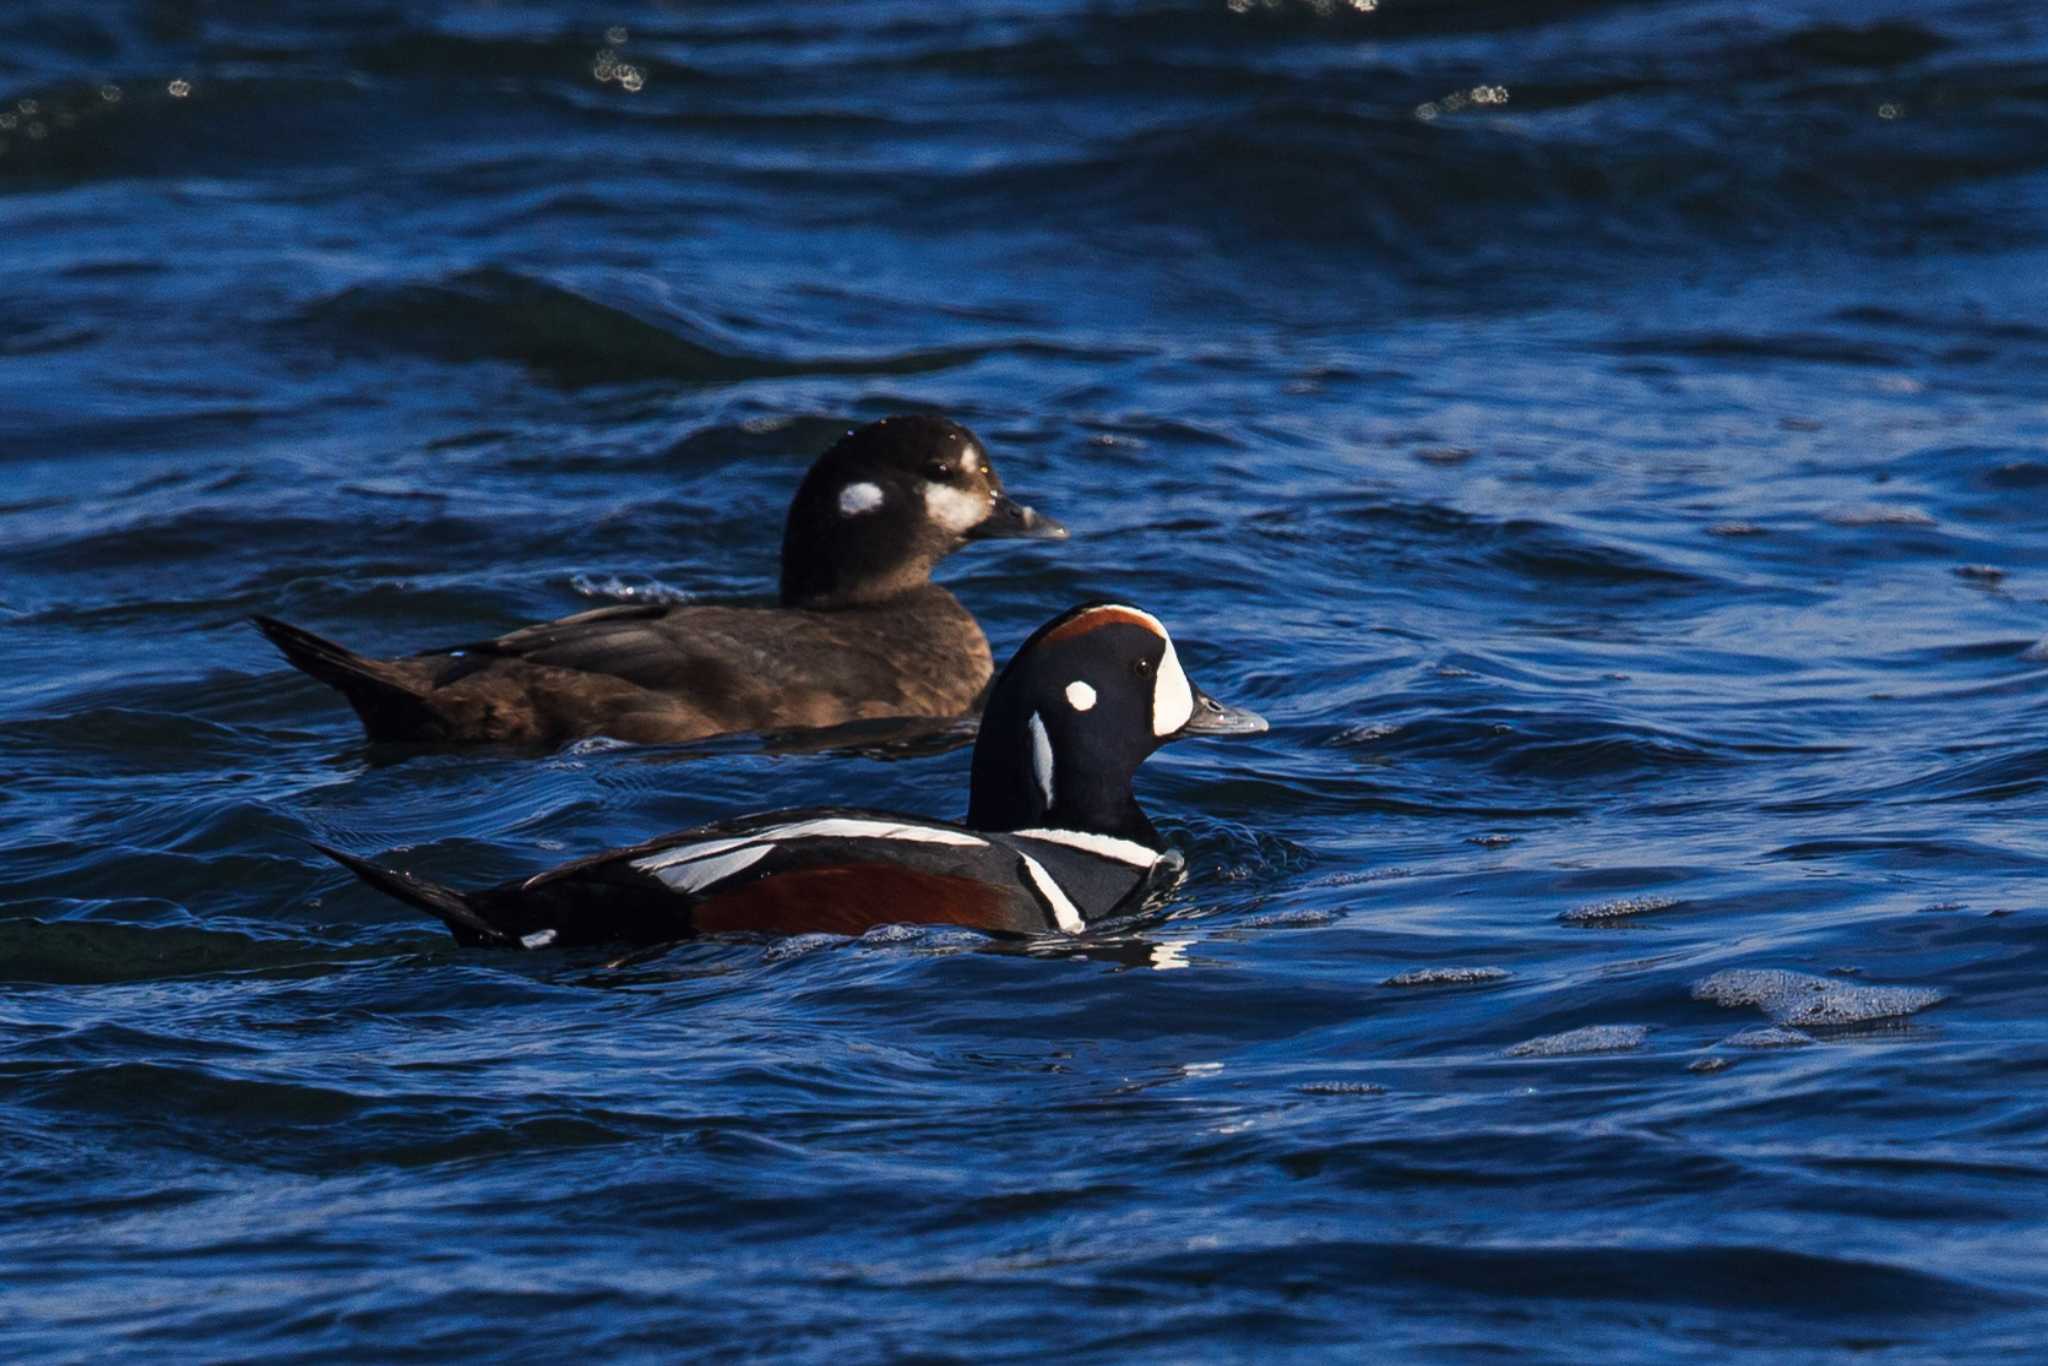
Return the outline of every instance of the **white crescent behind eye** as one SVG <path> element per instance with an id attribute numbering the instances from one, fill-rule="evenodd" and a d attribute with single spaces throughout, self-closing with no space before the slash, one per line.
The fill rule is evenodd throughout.
<path id="1" fill-rule="evenodd" d="M 1154 689 L 1152 715 L 1155 736 L 1163 737 L 1177 733 L 1188 721 L 1194 712 L 1192 688 L 1177 658 L 1177 653 L 1170 637 L 1164 637 L 1164 649 L 1158 666 Z"/>

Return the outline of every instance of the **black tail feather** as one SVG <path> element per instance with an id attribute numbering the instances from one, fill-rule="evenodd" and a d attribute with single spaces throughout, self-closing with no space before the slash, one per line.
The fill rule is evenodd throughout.
<path id="1" fill-rule="evenodd" d="M 394 869 L 390 869 L 309 839 L 313 848 L 346 868 L 375 889 L 436 916 L 446 924 L 458 942 L 468 945 L 496 945 L 519 946 L 518 937 L 486 921 L 460 892 Z"/>
<path id="2" fill-rule="evenodd" d="M 278 619 L 258 614 L 249 619 L 294 667 L 341 691 L 357 712 L 372 739 L 408 739 L 430 737 L 439 731 L 439 717 L 421 696 L 378 665 L 336 643 Z"/>

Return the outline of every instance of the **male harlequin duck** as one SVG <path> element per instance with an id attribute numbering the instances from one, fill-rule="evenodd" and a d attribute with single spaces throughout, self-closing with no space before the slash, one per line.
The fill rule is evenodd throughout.
<path id="1" fill-rule="evenodd" d="M 988 644 L 974 616 L 928 576 L 938 562 L 969 541 L 1002 537 L 1065 538 L 1065 527 L 1008 498 L 983 446 L 964 426 L 934 417 L 899 415 L 852 430 L 817 460 L 795 494 L 785 527 L 779 607 L 633 604 L 600 608 L 484 641 L 387 661 L 367 658 L 282 621 L 258 615 L 253 621 L 292 664 L 344 693 L 372 739 L 553 745 L 597 734 L 635 742 L 677 741 L 736 731 L 822 727 L 876 717 L 956 717 L 970 710 L 994 671 Z"/>
<path id="2" fill-rule="evenodd" d="M 1071 609 L 1035 632 L 994 685 L 973 753 L 969 811 L 961 825 L 845 808 L 794 810 L 736 818 L 605 853 L 483 891 L 459 892 L 317 845 L 372 886 L 440 917 L 462 944 L 536 948 L 601 943 L 658 944 L 716 931 L 859 933 L 886 922 L 951 924 L 1008 934 L 1079 933 L 1091 922 L 1138 907 L 1150 891 L 1172 880 L 1182 866 L 1139 807 L 1130 788 L 1137 768 L 1155 748 L 1182 735 L 1264 732 L 1263 718 L 1213 701 L 1187 679 L 1164 627 L 1149 614 L 1121 604 L 1095 603 Z"/>

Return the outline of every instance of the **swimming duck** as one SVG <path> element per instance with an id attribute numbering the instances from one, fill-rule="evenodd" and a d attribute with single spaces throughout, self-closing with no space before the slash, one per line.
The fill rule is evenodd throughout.
<path id="1" fill-rule="evenodd" d="M 1132 606 L 1098 601 L 1069 610 L 1035 631 L 996 679 L 973 751 L 968 812 L 960 824 L 858 809 L 816 808 L 744 816 L 676 833 L 475 892 L 456 891 L 324 846 L 316 846 L 375 888 L 441 918 L 461 944 L 533 948 L 598 944 L 658 944 L 715 932 L 858 934 L 887 923 L 953 924 L 1001 934 L 1081 933 L 1090 923 L 1136 909 L 1184 866 L 1139 807 L 1131 788 L 1136 769 L 1160 745 L 1187 735 L 1262 733 L 1267 723 L 1256 714 L 1216 702 L 1189 680 L 1159 619 Z"/>
<path id="2" fill-rule="evenodd" d="M 783 542 L 779 607 L 636 604 L 603 607 L 487 640 L 396 659 L 372 659 L 270 616 L 252 620 L 292 664 L 343 692 L 373 740 L 488 742 L 551 746 L 596 734 L 637 742 L 679 741 L 728 732 L 821 727 L 883 717 L 955 717 L 970 711 L 994 671 L 988 643 L 973 615 L 929 576 L 936 563 L 970 541 L 1007 537 L 1064 539 L 1064 526 L 1009 498 L 981 442 L 964 426 L 936 417 L 899 415 L 853 429 L 816 460 L 791 501 Z"/>

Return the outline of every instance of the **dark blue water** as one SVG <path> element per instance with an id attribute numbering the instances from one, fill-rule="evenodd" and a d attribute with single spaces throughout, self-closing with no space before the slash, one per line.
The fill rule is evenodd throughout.
<path id="1" fill-rule="evenodd" d="M 0 1354 L 16 1358 L 1276 1358 L 2034 1359 L 2048 1314 L 2048 13 L 2023 0 L 1600 3 L 993 0 L 976 6 L 12 0 L 0 27 Z M 785 499 L 812 455 L 852 420 L 942 409 L 980 432 L 1013 487 L 1076 529 L 1065 547 L 972 547 L 945 571 L 1003 655 L 1055 609 L 1103 593 L 1158 611 L 1202 685 L 1273 718 L 1269 736 L 1176 746 L 1147 768 L 1141 795 L 1194 869 L 1171 913 L 1120 937 L 1033 951 L 948 932 L 688 945 L 645 959 L 469 951 L 310 853 L 313 836 L 471 886 L 737 810 L 846 800 L 944 816 L 963 809 L 966 752 L 581 747 L 550 757 L 370 750 L 335 695 L 285 668 L 242 619 L 257 610 L 396 652 L 646 593 L 715 598 L 768 592 Z"/>

